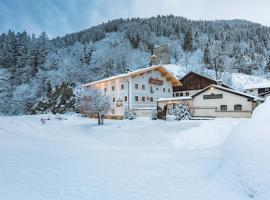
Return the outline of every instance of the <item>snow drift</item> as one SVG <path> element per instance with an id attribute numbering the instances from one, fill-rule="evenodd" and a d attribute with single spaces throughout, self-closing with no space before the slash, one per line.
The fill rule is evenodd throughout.
<path id="1" fill-rule="evenodd" d="M 230 132 L 235 125 L 231 120 L 228 120 L 227 123 L 224 123 L 224 119 L 222 120 L 216 119 L 214 124 L 212 121 L 213 120 L 203 123 L 201 126 L 190 129 L 186 131 L 181 135 L 177 136 L 176 140 L 175 140 L 174 144 L 176 148 L 192 149 L 211 148 L 220 145 L 222 145 L 226 137 Z"/>
<path id="2" fill-rule="evenodd" d="M 241 123 L 231 131 L 224 143 L 223 156 L 223 170 L 226 176 L 240 186 L 250 198 L 268 199 L 267 198 L 270 194 L 270 155 L 269 151 L 270 147 L 270 131 L 269 127 L 270 119 L 270 97 L 266 101 L 266 102 L 257 107 L 254 112 L 251 120 Z"/>

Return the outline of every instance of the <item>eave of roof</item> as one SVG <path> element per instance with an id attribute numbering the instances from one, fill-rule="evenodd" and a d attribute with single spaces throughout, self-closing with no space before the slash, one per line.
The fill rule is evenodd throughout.
<path id="1" fill-rule="evenodd" d="M 164 66 L 160 65 L 157 65 L 149 67 L 140 69 L 123 74 L 122 74 L 115 76 L 110 77 L 96 81 L 89 83 L 81 85 L 84 87 L 92 85 L 103 82 L 110 81 L 115 79 L 122 78 L 126 77 L 133 76 L 150 71 L 160 69 L 166 74 L 168 74 L 172 79 L 173 86 L 180 86 L 181 84 L 177 77 L 176 77 L 165 68 Z"/>
<path id="2" fill-rule="evenodd" d="M 250 84 L 244 87 L 244 90 L 253 89 L 268 88 L 270 88 L 270 82 L 264 82 L 262 83 Z"/>
<path id="3" fill-rule="evenodd" d="M 264 99 L 259 97 L 248 94 L 241 92 L 231 89 L 227 88 L 212 84 L 213 85 L 210 85 L 193 95 L 192 94 L 193 99 L 196 95 L 197 96 L 202 93 L 212 88 L 213 87 L 217 89 L 221 89 L 220 90 L 235 94 L 241 96 L 251 99 L 254 101 L 264 101 Z"/>
<path id="4" fill-rule="evenodd" d="M 180 81 L 187 77 L 188 75 L 192 74 L 192 73 L 204 78 L 205 78 L 212 81 L 216 82 L 217 85 L 217 80 L 214 79 L 207 76 L 201 74 L 194 71 L 191 71 L 189 72 L 184 76 L 180 79 Z M 225 87 L 232 88 L 230 86 L 222 82 L 222 85 L 227 86 Z"/>
<path id="5" fill-rule="evenodd" d="M 181 96 L 183 97 L 178 97 L 164 98 L 160 98 L 156 101 L 158 102 L 167 101 L 172 101 L 185 100 L 189 100 L 193 98 L 190 96 Z"/>

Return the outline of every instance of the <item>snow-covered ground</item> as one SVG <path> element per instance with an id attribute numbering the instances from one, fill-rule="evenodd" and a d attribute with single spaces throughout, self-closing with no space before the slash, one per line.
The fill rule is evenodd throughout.
<path id="1" fill-rule="evenodd" d="M 47 115 L 51 118 L 43 125 L 40 120 L 45 115 L 8 117 L 0 117 L 0 199 L 11 200 L 27 200 L 31 199 L 48 200 L 72 200 L 77 199 L 106 200 L 138 200 L 143 199 L 152 200 L 180 200 L 225 200 L 270 199 L 270 185 L 269 181 L 270 165 L 269 148 L 270 144 L 265 126 L 270 118 L 265 111 L 270 108 L 270 101 L 256 110 L 254 119 L 223 119 L 196 121 L 155 121 L 145 118 L 140 118 L 130 121 L 120 121 L 106 120 L 104 126 L 98 126 L 96 121 L 74 115 L 64 115 L 65 120 L 58 120 L 52 115 Z M 258 123 L 259 134 L 254 131 Z"/>

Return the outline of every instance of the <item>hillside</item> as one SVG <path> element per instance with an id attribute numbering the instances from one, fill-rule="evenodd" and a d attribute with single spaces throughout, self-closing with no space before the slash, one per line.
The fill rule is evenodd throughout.
<path id="1" fill-rule="evenodd" d="M 46 100 L 50 91 L 63 82 L 70 84 L 77 85 L 121 73 L 126 71 L 149 66 L 151 56 L 156 45 L 163 44 L 168 44 L 168 50 L 169 62 L 178 66 L 183 73 L 192 70 L 223 80 L 237 88 L 241 89 L 237 76 L 232 74 L 245 74 L 265 78 L 269 77 L 270 64 L 269 60 L 270 50 L 270 28 L 254 23 L 242 20 L 195 21 L 169 15 L 171 16 L 159 16 L 150 18 L 118 19 L 76 33 L 72 33 L 62 37 L 58 37 L 50 40 L 44 31 L 40 36 L 30 35 L 26 32 L 16 33 L 10 31 L 0 36 L 0 112 L 6 114 L 21 114 L 34 112 L 36 103 Z M 253 82 L 261 81 L 261 78 L 247 79 Z"/>

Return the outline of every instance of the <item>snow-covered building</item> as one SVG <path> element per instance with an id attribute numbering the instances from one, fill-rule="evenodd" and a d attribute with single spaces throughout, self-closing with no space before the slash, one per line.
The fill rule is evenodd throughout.
<path id="1" fill-rule="evenodd" d="M 208 86 L 213 84 L 215 85 L 219 85 L 228 88 L 230 88 L 231 87 L 225 84 L 221 82 L 223 81 L 213 79 L 204 75 L 192 71 L 188 73 L 184 76 L 184 77 L 180 79 L 180 81 L 182 84 L 181 86 L 177 86 L 173 87 L 173 96 L 176 97 L 187 96 L 191 96 L 195 94 Z"/>
<path id="2" fill-rule="evenodd" d="M 189 106 L 191 110 L 193 117 L 240 117 L 238 118 L 246 117 L 250 117 L 254 109 L 259 103 L 263 101 L 263 99 L 252 95 L 241 92 L 225 87 L 213 84 L 208 86 L 196 93 L 191 96 L 180 97 L 170 98 L 162 98 L 158 100 L 158 106 L 162 108 L 166 105 L 169 106 L 174 106 L 174 104 L 185 104 Z"/>
<path id="3" fill-rule="evenodd" d="M 264 93 L 266 93 L 270 91 L 270 81 L 268 82 L 253 84 L 251 84 L 244 87 L 244 92 L 255 96 L 264 96 Z"/>
<path id="4" fill-rule="evenodd" d="M 173 97 L 173 87 L 181 85 L 181 82 L 172 74 L 168 71 L 161 65 L 157 65 L 129 72 L 100 80 L 83 85 L 83 87 L 93 87 L 99 89 L 110 98 L 111 110 L 108 114 L 115 117 L 119 117 L 123 116 L 126 111 L 131 111 L 135 112 L 139 116 L 144 116 L 151 115 L 153 109 L 156 109 L 156 103 L 157 99 L 162 98 L 166 98 Z"/>

